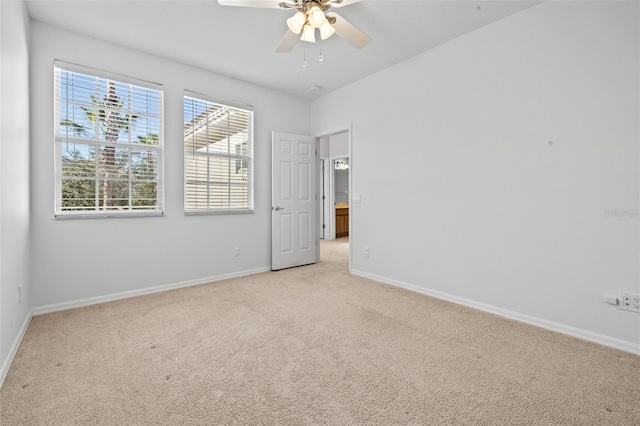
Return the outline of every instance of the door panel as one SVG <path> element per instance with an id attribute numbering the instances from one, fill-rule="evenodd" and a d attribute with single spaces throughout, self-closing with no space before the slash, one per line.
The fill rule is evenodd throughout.
<path id="1" fill-rule="evenodd" d="M 280 213 L 280 252 L 284 254 L 285 253 L 291 253 L 293 245 L 292 236 L 292 223 L 293 225 L 292 215 L 289 213 Z"/>
<path id="2" fill-rule="evenodd" d="M 291 201 L 292 197 L 293 178 L 292 167 L 291 162 L 285 161 L 280 162 L 280 196 L 282 200 Z"/>
<path id="3" fill-rule="evenodd" d="M 299 247 L 301 251 L 311 250 L 312 233 L 312 229 L 310 225 L 310 215 L 307 213 L 300 213 L 299 218 L 300 232 Z"/>
<path id="4" fill-rule="evenodd" d="M 310 186 L 311 177 L 310 174 L 310 163 L 300 163 L 298 172 L 299 194 L 299 201 L 310 201 L 310 197 L 313 190 Z"/>
<path id="5" fill-rule="evenodd" d="M 277 132 L 273 132 L 272 139 L 272 270 L 313 263 L 317 262 L 316 187 L 316 157 L 313 137 Z"/>

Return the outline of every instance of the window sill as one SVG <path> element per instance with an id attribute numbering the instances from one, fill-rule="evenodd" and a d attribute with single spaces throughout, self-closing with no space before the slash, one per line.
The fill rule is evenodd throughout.
<path id="1" fill-rule="evenodd" d="M 252 209 L 243 209 L 241 210 L 207 210 L 189 211 L 185 211 L 184 214 L 186 216 L 192 216 L 213 215 L 222 215 L 245 214 L 252 214 L 256 212 Z"/>
<path id="2" fill-rule="evenodd" d="M 133 212 L 129 211 L 123 212 L 114 212 L 116 211 L 108 212 L 83 213 L 71 212 L 56 212 L 53 219 L 59 220 L 80 219 L 94 219 L 117 218 L 127 218 L 150 217 L 163 217 L 165 212 L 158 210 L 153 211 L 147 211 Z"/>

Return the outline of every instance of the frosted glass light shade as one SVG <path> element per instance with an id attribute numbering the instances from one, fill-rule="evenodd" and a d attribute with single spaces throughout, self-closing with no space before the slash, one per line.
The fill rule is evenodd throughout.
<path id="1" fill-rule="evenodd" d="M 324 12 L 317 6 L 312 6 L 308 12 L 308 23 L 314 28 L 319 28 L 326 19 Z"/>
<path id="2" fill-rule="evenodd" d="M 315 28 L 309 25 L 305 25 L 303 29 L 301 40 L 304 41 L 308 42 L 315 43 Z"/>
<path id="3" fill-rule="evenodd" d="M 300 34 L 305 23 L 306 19 L 305 15 L 301 12 L 297 12 L 295 15 L 287 19 L 287 25 L 290 30 L 296 34 Z"/>
<path id="4" fill-rule="evenodd" d="M 329 23 L 327 19 L 326 18 L 319 28 L 320 30 L 321 39 L 324 40 L 332 36 L 335 32 L 335 28 Z"/>

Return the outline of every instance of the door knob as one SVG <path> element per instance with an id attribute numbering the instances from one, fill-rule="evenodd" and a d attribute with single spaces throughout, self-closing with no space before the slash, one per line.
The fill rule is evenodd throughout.
<path id="1" fill-rule="evenodd" d="M 275 206 L 274 208 L 273 206 L 273 210 L 277 211 L 282 210 L 283 210 L 285 209 L 279 206 Z"/>

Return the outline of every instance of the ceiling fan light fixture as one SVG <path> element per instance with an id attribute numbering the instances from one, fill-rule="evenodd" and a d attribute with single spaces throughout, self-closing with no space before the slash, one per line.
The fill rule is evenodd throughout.
<path id="1" fill-rule="evenodd" d="M 300 34 L 306 21 L 305 15 L 301 12 L 297 12 L 294 16 L 290 17 L 286 22 L 289 29 L 296 34 Z"/>
<path id="2" fill-rule="evenodd" d="M 309 25 L 315 28 L 319 28 L 326 19 L 324 12 L 317 6 L 312 6 L 307 13 L 308 21 Z"/>
<path id="3" fill-rule="evenodd" d="M 306 42 L 315 43 L 315 28 L 309 25 L 305 25 L 302 33 L 301 40 Z"/>
<path id="4" fill-rule="evenodd" d="M 327 19 L 326 18 L 320 27 L 320 31 L 321 39 L 324 40 L 332 36 L 335 32 L 336 31 L 334 27 L 329 23 Z"/>

